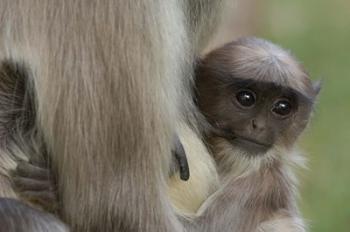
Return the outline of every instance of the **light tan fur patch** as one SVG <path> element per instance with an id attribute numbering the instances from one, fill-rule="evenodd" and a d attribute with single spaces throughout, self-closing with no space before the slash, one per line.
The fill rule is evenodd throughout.
<path id="1" fill-rule="evenodd" d="M 177 174 L 171 177 L 168 182 L 168 193 L 171 199 L 171 201 L 176 210 L 182 214 L 189 215 L 194 214 L 205 200 L 218 188 L 219 180 L 214 161 L 208 150 L 195 132 L 185 124 L 181 124 L 178 130 L 178 134 L 186 152 L 187 157 L 190 170 L 190 179 L 187 181 L 182 181 Z"/>

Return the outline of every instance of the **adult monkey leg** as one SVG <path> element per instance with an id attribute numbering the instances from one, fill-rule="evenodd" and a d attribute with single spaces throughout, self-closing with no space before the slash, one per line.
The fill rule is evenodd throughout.
<path id="1" fill-rule="evenodd" d="M 204 43 L 201 39 L 215 20 L 215 14 L 222 2 L 205 0 L 199 1 L 156 0 L 134 1 L 79 1 L 64 0 L 60 1 L 40 0 L 2 0 L 0 4 L 2 46 L 6 48 L 6 57 L 27 62 L 34 71 L 33 86 L 37 100 L 38 126 L 43 132 L 44 141 L 48 146 L 54 171 L 58 179 L 58 191 L 63 204 L 62 216 L 76 231 L 182 231 L 182 226 L 176 218 L 165 194 L 165 183 L 171 155 L 171 145 L 175 124 L 184 110 L 179 106 L 188 96 L 192 61 L 195 54 Z"/>
<path id="2" fill-rule="evenodd" d="M 29 206 L 13 199 L 0 198 L 0 232 L 69 232 L 68 228 L 58 219 L 52 215 L 36 209 Z"/>

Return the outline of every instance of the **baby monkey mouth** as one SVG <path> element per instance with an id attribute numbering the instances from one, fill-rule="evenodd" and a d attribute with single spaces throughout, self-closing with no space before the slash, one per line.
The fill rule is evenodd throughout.
<path id="1" fill-rule="evenodd" d="M 231 137 L 230 142 L 230 143 L 251 154 L 258 154 L 265 153 L 270 149 L 272 145 L 253 139 L 247 137 L 234 135 L 234 137 Z"/>
<path id="2" fill-rule="evenodd" d="M 223 138 L 230 142 L 233 146 L 238 148 L 245 152 L 246 152 L 253 155 L 256 154 L 262 154 L 267 152 L 272 146 L 272 144 L 255 139 L 246 136 L 240 135 L 234 132 L 230 129 L 220 129 L 222 130 L 215 131 L 216 136 L 222 137 Z"/>
<path id="3" fill-rule="evenodd" d="M 272 144 L 254 139 L 249 137 L 237 134 L 230 130 L 226 130 L 224 131 L 226 132 L 219 137 L 223 137 L 229 141 L 233 146 L 237 147 L 246 152 L 252 154 L 257 154 L 266 153 L 272 146 Z"/>
<path id="4" fill-rule="evenodd" d="M 245 137 L 236 136 L 235 138 L 231 139 L 231 140 L 240 142 L 244 143 L 251 144 L 259 146 L 268 148 L 272 146 L 271 145 L 266 143 L 261 142 L 256 140 Z"/>

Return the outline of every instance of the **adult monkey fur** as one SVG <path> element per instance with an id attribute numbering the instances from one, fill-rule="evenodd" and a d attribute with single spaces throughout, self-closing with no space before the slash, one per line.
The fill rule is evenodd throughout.
<path id="1" fill-rule="evenodd" d="M 203 151 L 199 154 L 190 149 L 196 147 L 186 141 L 187 128 L 180 130 L 186 148 L 190 148 L 188 153 L 191 169 L 196 174 L 189 180 L 193 182 L 184 184 L 173 178 L 169 183 L 171 196 L 180 213 L 189 215 L 199 225 L 195 230 L 204 231 L 305 231 L 305 227 L 297 209 L 295 197 L 296 191 L 296 182 L 292 167 L 302 160 L 294 147 L 295 141 L 308 123 L 315 99 L 319 90 L 319 85 L 312 83 L 303 69 L 291 55 L 279 47 L 269 42 L 254 38 L 244 38 L 226 45 L 212 52 L 200 62 L 196 78 L 197 96 L 197 103 L 207 121 L 205 138 L 213 153 L 219 173 L 220 180 L 216 179 L 215 170 L 210 170 L 208 176 L 203 169 L 211 167 L 210 157 L 206 157 Z M 197 208 L 214 190 L 218 190 L 196 214 Z M 197 189 L 198 183 L 202 184 L 201 188 Z M 208 185 L 212 189 L 205 189 Z"/>
<path id="2" fill-rule="evenodd" d="M 167 174 L 175 125 L 185 115 L 187 120 L 191 118 L 190 88 L 193 57 L 200 52 L 215 27 L 224 6 L 224 0 L 214 1 L 205 0 L 189 1 L 168 0 L 122 1 L 108 0 L 104 1 L 0 0 L 0 59 L 3 65 L 11 65 L 10 72 L 23 72 L 28 79 L 25 91 L 33 92 L 35 117 L 27 128 L 20 123 L 24 117 L 10 117 L 9 124 L 15 127 L 3 127 L 4 136 L 0 158 L 0 197 L 18 199 L 9 181 L 9 172 L 16 167 L 18 160 L 39 159 L 45 146 L 58 186 L 62 207 L 62 219 L 71 226 L 72 231 L 183 231 L 183 226 L 177 218 L 165 194 Z M 3 100 L 7 100 L 6 95 L 16 85 L 5 86 L 11 77 L 4 74 L 1 83 L 6 91 Z M 22 205 L 11 202 L 13 210 L 20 210 Z M 25 225 L 25 231 L 36 230 Z M 49 226 L 53 221 L 47 220 Z"/>

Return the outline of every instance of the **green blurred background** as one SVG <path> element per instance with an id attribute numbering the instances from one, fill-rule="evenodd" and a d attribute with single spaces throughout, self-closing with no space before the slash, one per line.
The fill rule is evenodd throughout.
<path id="1" fill-rule="evenodd" d="M 309 220 L 310 232 L 350 232 L 350 81 L 350 0 L 235 0 L 235 4 L 231 18 L 226 20 L 226 24 L 221 31 L 212 46 L 216 46 L 233 38 L 243 35 L 253 35 L 268 39 L 291 51 L 305 66 L 313 79 L 323 79 L 323 87 L 312 123 L 301 140 L 301 146 L 308 154 L 309 164 L 309 170 L 303 171 L 301 177 L 301 200 L 300 204 L 304 217 Z"/>

